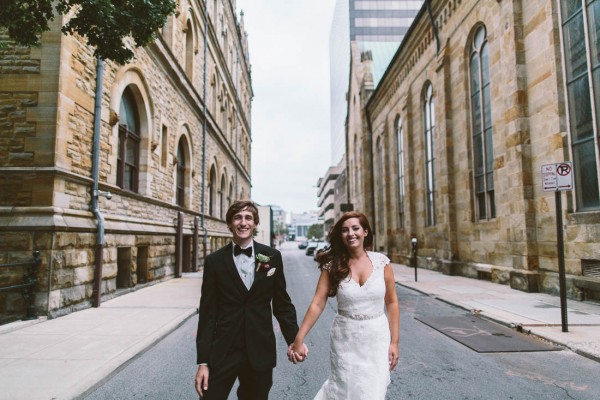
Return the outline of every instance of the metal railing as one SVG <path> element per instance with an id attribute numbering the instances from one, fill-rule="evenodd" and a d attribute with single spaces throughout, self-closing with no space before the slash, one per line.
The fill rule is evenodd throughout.
<path id="1" fill-rule="evenodd" d="M 26 320 L 36 319 L 34 301 L 35 294 L 34 291 L 37 281 L 37 272 L 41 263 L 39 250 L 32 253 L 34 260 L 21 262 L 4 264 L 0 264 L 0 268 L 7 268 L 28 267 L 26 272 L 23 276 L 23 283 L 4 287 L 0 287 L 0 292 L 4 292 L 18 289 L 22 289 L 22 294 L 25 299 L 27 306 L 27 313 L 25 319 Z"/>

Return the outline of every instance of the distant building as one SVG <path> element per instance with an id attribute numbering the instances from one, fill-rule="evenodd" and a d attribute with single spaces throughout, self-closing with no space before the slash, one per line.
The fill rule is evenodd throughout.
<path id="1" fill-rule="evenodd" d="M 322 221 L 319 220 L 319 211 L 308 211 L 310 212 L 298 213 L 290 213 L 290 222 L 287 230 L 295 235 L 296 240 L 307 239 L 308 230 L 312 225 L 317 224 L 322 224 Z"/>
<path id="2" fill-rule="evenodd" d="M 335 191 L 336 181 L 344 169 L 343 159 L 336 167 L 330 167 L 324 177 L 319 179 L 317 183 L 318 189 L 318 206 L 320 207 L 319 214 L 319 218 L 323 221 L 325 232 L 334 224 L 336 217 Z M 339 213 L 339 205 L 338 207 L 338 215 Z"/>
<path id="3" fill-rule="evenodd" d="M 349 110 L 367 99 L 359 93 L 350 94 L 350 87 L 353 79 L 350 75 L 350 69 L 353 62 L 352 57 L 368 57 L 371 90 L 376 87 L 409 28 L 423 4 L 423 0 L 378 1 L 338 0 L 335 6 L 330 35 L 330 114 L 331 156 L 332 166 L 338 166 L 341 161 L 345 165 L 338 175 L 343 181 L 335 183 L 337 196 L 331 201 L 335 204 L 332 218 L 339 218 L 343 207 L 345 211 L 352 209 L 366 213 L 370 204 L 353 204 L 349 196 L 349 188 L 343 186 L 348 184 L 348 176 L 356 174 L 358 166 L 354 160 L 351 164 L 347 158 L 347 153 L 350 146 L 349 141 L 355 138 L 349 131 L 351 114 Z M 344 199 L 336 197 L 342 195 Z M 369 157 L 368 152 L 364 157 Z"/>
<path id="4" fill-rule="evenodd" d="M 356 42 L 374 49 L 373 59 L 379 59 L 378 49 L 389 53 L 388 49 L 392 47 L 392 54 L 398 47 L 417 13 L 423 4 L 423 0 L 405 0 L 387 1 L 365 0 L 336 0 L 330 33 L 330 93 L 331 165 L 337 165 L 343 157 L 345 150 L 345 123 L 347 112 L 347 97 L 350 61 L 351 53 L 350 42 Z M 392 57 L 387 57 L 388 62 Z M 379 76 L 384 73 L 380 71 Z"/>

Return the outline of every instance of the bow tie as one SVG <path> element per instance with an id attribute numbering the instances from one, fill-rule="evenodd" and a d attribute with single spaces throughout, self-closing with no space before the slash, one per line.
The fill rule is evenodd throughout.
<path id="1" fill-rule="evenodd" d="M 248 257 L 252 257 L 252 246 L 243 249 L 238 245 L 236 244 L 234 247 L 234 256 L 237 256 L 241 254 L 245 254 Z"/>

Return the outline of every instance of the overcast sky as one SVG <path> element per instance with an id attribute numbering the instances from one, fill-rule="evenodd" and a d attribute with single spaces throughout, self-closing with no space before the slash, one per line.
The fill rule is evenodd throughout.
<path id="1" fill-rule="evenodd" d="M 335 0 L 237 0 L 237 11 L 243 10 L 252 70 L 252 83 L 254 94 L 251 119 L 252 127 L 252 199 L 260 204 L 278 205 L 288 212 L 300 212 L 318 209 L 316 181 L 324 175 L 331 162 L 329 123 L 329 34 Z"/>

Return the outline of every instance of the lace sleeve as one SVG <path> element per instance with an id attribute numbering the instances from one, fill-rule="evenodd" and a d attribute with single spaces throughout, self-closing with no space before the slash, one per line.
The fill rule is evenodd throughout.
<path id="1" fill-rule="evenodd" d="M 329 272 L 331 268 L 332 262 L 330 261 L 320 266 L 320 269 L 323 270 L 327 271 Z"/>

